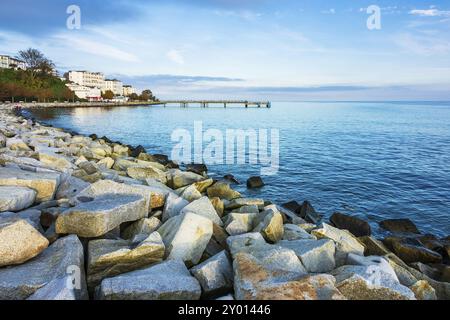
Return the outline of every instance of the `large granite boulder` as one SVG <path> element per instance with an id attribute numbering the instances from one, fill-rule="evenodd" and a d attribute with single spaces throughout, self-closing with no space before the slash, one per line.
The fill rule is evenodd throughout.
<path id="1" fill-rule="evenodd" d="M 229 250 L 233 257 L 240 251 L 244 251 L 246 247 L 258 245 L 262 245 L 267 244 L 259 231 L 255 233 L 249 233 L 233 236 L 231 236 L 226 239 L 226 243 Z"/>
<path id="2" fill-rule="evenodd" d="M 233 287 L 233 271 L 232 266 L 226 251 L 223 251 L 219 253 L 200 264 L 190 269 L 191 274 L 198 280 L 202 288 L 202 296 L 205 298 L 217 297 L 231 292 Z"/>
<path id="3" fill-rule="evenodd" d="M 198 282 L 190 273 L 182 261 L 176 260 L 169 260 L 148 268 L 127 273 L 111 278 L 104 279 L 96 292 L 96 298 L 103 300 L 198 300 L 201 295 L 201 288 Z"/>
<path id="4" fill-rule="evenodd" d="M 255 205 L 260 209 L 264 209 L 264 200 L 262 199 L 242 198 L 237 198 L 230 201 L 230 202 L 226 204 L 225 208 L 231 210 L 237 209 L 244 206 L 251 206 Z"/>
<path id="5" fill-rule="evenodd" d="M 232 236 L 246 233 L 250 232 L 253 228 L 255 219 L 257 215 L 256 213 L 230 213 L 227 217 L 225 230 L 226 230 L 228 234 Z"/>
<path id="6" fill-rule="evenodd" d="M 206 178 L 201 175 L 196 174 L 192 172 L 185 172 L 178 169 L 170 169 L 167 173 L 167 185 L 173 189 L 176 189 L 184 187 L 200 181 L 205 180 L 205 179 Z"/>
<path id="7" fill-rule="evenodd" d="M 297 225 L 293 224 L 285 224 L 284 227 L 283 240 L 293 241 L 294 240 L 316 240 L 316 237 L 310 234 L 302 228 Z"/>
<path id="8" fill-rule="evenodd" d="M 208 197 L 206 197 L 206 196 L 192 202 L 186 206 L 181 210 L 181 214 L 189 212 L 199 215 L 211 220 L 213 222 L 220 226 L 224 225 L 223 224 L 214 207 Z"/>
<path id="9" fill-rule="evenodd" d="M 74 281 L 70 276 L 66 276 L 59 278 L 55 278 L 33 293 L 27 300 L 35 300 L 39 301 L 46 300 L 51 301 L 74 300 L 78 300 L 77 293 L 72 286 L 68 285 Z"/>
<path id="10" fill-rule="evenodd" d="M 6 168 L 0 167 L 0 186 L 12 186 L 27 187 L 36 191 L 36 202 L 40 202 L 52 200 L 54 197 L 55 193 L 60 181 L 60 173 L 44 172 L 32 172 L 10 167 L 11 168 Z"/>
<path id="11" fill-rule="evenodd" d="M 380 222 L 380 225 L 382 228 L 391 232 L 400 233 L 412 233 L 419 234 L 420 232 L 413 222 L 409 219 L 388 219 Z"/>
<path id="12" fill-rule="evenodd" d="M 93 201 L 82 203 L 61 213 L 56 220 L 56 232 L 60 234 L 76 234 L 81 237 L 92 238 L 101 236 L 114 229 L 124 222 L 139 220 L 147 216 L 146 200 L 141 196 L 137 195 L 128 195 L 106 194 L 93 199 Z"/>
<path id="13" fill-rule="evenodd" d="M 341 266 L 345 264 L 347 257 L 348 253 L 354 253 L 360 255 L 364 255 L 364 247 L 349 231 L 345 230 L 341 230 L 333 227 L 323 222 L 322 228 L 313 230 L 311 234 L 315 235 L 318 239 L 326 238 L 330 239 L 334 241 L 336 245 L 336 252 L 335 256 L 336 260 L 336 266 Z"/>
<path id="14" fill-rule="evenodd" d="M 144 218 L 137 221 L 131 224 L 122 230 L 121 235 L 122 239 L 132 239 L 136 236 L 142 234 L 149 235 L 153 233 L 155 231 L 161 226 L 161 222 L 158 218 L 154 217 L 149 217 L 151 218 Z"/>
<path id="15" fill-rule="evenodd" d="M 231 200 L 233 199 L 240 198 L 241 194 L 230 187 L 229 183 L 221 181 L 217 182 L 211 186 L 207 189 L 207 194 L 209 198 L 217 197 L 221 199 Z"/>
<path id="16" fill-rule="evenodd" d="M 183 261 L 189 266 L 196 265 L 200 260 L 213 234 L 213 222 L 209 219 L 191 212 L 187 212 L 170 219 L 163 224 L 158 230 L 162 237 L 166 248 L 166 258 L 171 259 L 179 259 Z"/>
<path id="17" fill-rule="evenodd" d="M 332 273 L 336 278 L 337 288 L 345 297 L 351 300 L 415 300 L 415 295 L 409 288 L 400 284 L 398 280 L 389 273 L 384 272 L 382 268 L 378 265 L 358 266 L 349 266 L 343 266 L 333 271 Z"/>
<path id="18" fill-rule="evenodd" d="M 127 168 L 127 172 L 128 176 L 134 179 L 145 181 L 149 178 L 153 178 L 162 182 L 166 184 L 167 180 L 165 172 L 154 167 L 143 167 L 133 166 L 135 167 L 131 167 Z"/>
<path id="19" fill-rule="evenodd" d="M 348 230 L 350 232 L 356 237 L 369 236 L 371 235 L 371 228 L 368 222 L 361 219 L 337 212 L 330 217 L 330 221 L 336 228 Z"/>
<path id="20" fill-rule="evenodd" d="M 181 197 L 172 192 L 167 195 L 164 206 L 163 210 L 162 219 L 163 222 L 167 221 L 167 220 L 180 214 L 181 210 L 189 204 L 189 202 Z"/>
<path id="21" fill-rule="evenodd" d="M 145 267 L 162 261 L 165 250 L 164 244 L 159 233 L 155 232 L 142 240 L 141 238 L 136 242 L 124 240 L 111 240 L 103 239 L 90 241 L 88 248 L 87 277 L 88 287 L 94 289 L 105 278 L 111 277 Z"/>
<path id="22" fill-rule="evenodd" d="M 11 211 L 19 211 L 25 209 L 29 207 L 34 203 L 36 196 L 36 191 L 32 189 L 26 187 L 10 186 L 0 186 L 0 212 Z"/>
<path id="23" fill-rule="evenodd" d="M 335 281 L 333 276 L 329 275 L 321 275 L 307 276 L 301 272 L 295 272 L 274 268 L 268 265 L 253 255 L 248 253 L 241 252 L 236 255 L 233 263 L 234 275 L 234 284 L 235 298 L 238 300 L 324 300 L 345 299 L 334 286 Z"/>
<path id="24" fill-rule="evenodd" d="M 419 262 L 426 263 L 441 263 L 443 258 L 440 254 L 425 247 L 424 246 L 407 243 L 406 241 L 396 241 L 392 243 L 394 253 L 402 260 L 407 263 Z"/>
<path id="25" fill-rule="evenodd" d="M 89 183 L 82 180 L 71 175 L 63 175 L 60 185 L 59 185 L 55 196 L 57 200 L 58 199 L 61 199 L 66 198 L 68 199 L 72 198 L 76 196 L 82 191 L 90 186 L 90 184 Z"/>
<path id="26" fill-rule="evenodd" d="M 33 259 L 23 264 L 14 267 L 0 268 L 0 300 L 22 300 L 28 298 L 36 292 L 56 279 L 65 278 L 69 275 L 70 283 L 69 289 L 73 290 L 76 299 L 87 299 L 87 294 L 84 269 L 84 264 L 83 247 L 77 236 L 71 235 L 58 240 L 50 246 L 39 255 Z"/>
<path id="27" fill-rule="evenodd" d="M 82 191 L 77 197 L 96 197 L 101 196 L 107 194 L 127 194 L 138 195 L 142 196 L 145 200 L 149 213 L 152 208 L 157 208 L 163 205 L 166 194 L 165 192 L 158 188 L 149 186 L 141 185 L 131 185 L 123 183 L 119 183 L 109 180 L 101 180 L 92 184 L 87 188 Z"/>
<path id="28" fill-rule="evenodd" d="M 281 240 L 283 236 L 284 232 L 283 219 L 282 215 L 275 208 L 270 208 L 257 215 L 254 222 L 255 228 L 254 226 L 253 232 L 260 232 L 263 236 L 268 242 L 275 243 Z"/>
<path id="29" fill-rule="evenodd" d="M 49 243 L 47 239 L 29 223 L 25 220 L 18 218 L 3 218 L 0 213 L 0 267 L 19 264 L 26 262 L 39 254 L 48 247 Z"/>
<path id="30" fill-rule="evenodd" d="M 325 239 L 320 240 L 312 240 L 280 241 L 278 244 L 283 247 L 293 250 L 309 273 L 324 273 L 332 271 L 335 267 L 335 245 L 333 241 Z"/>

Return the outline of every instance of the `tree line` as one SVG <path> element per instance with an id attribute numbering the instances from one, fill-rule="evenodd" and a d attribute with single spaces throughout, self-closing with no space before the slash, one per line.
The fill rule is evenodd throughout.
<path id="1" fill-rule="evenodd" d="M 41 102 L 60 101 L 84 101 L 76 96 L 66 85 L 67 81 L 60 79 L 57 74 L 54 63 L 41 52 L 36 49 L 30 48 L 19 52 L 16 58 L 25 62 L 26 70 L 14 68 L 8 69 L 0 69 L 0 101 L 9 101 L 13 102 L 20 101 L 36 101 Z M 128 98 L 133 101 L 157 101 L 151 90 L 146 89 L 140 95 L 133 93 Z M 103 99 L 109 100 L 114 99 L 115 95 L 112 91 L 108 90 L 102 94 Z"/>

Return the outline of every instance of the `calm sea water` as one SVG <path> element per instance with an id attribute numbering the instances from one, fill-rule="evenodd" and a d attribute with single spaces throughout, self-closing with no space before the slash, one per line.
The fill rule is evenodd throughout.
<path id="1" fill-rule="evenodd" d="M 37 110 L 33 111 L 34 117 L 41 121 L 87 134 L 105 135 L 114 140 L 133 145 L 142 145 L 151 153 L 170 154 L 176 143 L 171 141 L 172 130 L 183 128 L 193 133 L 194 121 L 202 121 L 204 130 L 211 128 L 223 130 L 228 129 L 278 129 L 280 133 L 280 168 L 278 174 L 265 177 L 266 186 L 259 190 L 246 190 L 245 183 L 247 177 L 260 174 L 260 165 L 210 165 L 210 176 L 219 177 L 231 172 L 243 183 L 236 188 L 246 196 L 266 198 L 280 204 L 290 200 L 309 200 L 317 210 L 327 217 L 336 211 L 357 216 L 369 221 L 376 232 L 380 232 L 377 222 L 389 218 L 409 218 L 415 222 L 421 231 L 443 236 L 450 235 L 450 104 L 392 103 L 290 103 L 273 103 L 271 109 L 248 109 L 236 107 L 185 108 L 175 107 L 92 108 Z"/>

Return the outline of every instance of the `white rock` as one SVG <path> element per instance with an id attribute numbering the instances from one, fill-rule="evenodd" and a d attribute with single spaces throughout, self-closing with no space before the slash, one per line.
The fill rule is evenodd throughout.
<path id="1" fill-rule="evenodd" d="M 303 240 L 289 241 L 283 240 L 278 243 L 280 246 L 288 248 L 295 252 L 308 272 L 313 273 L 324 273 L 332 271 L 335 267 L 335 246 L 333 241 L 325 239 L 320 240 Z"/>
<path id="2" fill-rule="evenodd" d="M 202 216 L 209 219 L 213 222 L 220 226 L 224 226 L 222 221 L 218 215 L 214 207 L 208 197 L 205 196 L 200 199 L 194 201 L 186 206 L 181 210 L 181 214 L 189 212 Z"/>
<path id="3" fill-rule="evenodd" d="M 176 216 L 180 214 L 182 209 L 188 205 L 189 203 L 188 201 L 178 196 L 172 192 L 167 195 L 163 211 L 162 219 L 164 222 L 171 218 Z"/>
<path id="4" fill-rule="evenodd" d="M 200 261 L 201 257 L 213 234 L 213 224 L 211 220 L 196 214 L 189 212 L 187 212 L 172 218 L 165 222 L 158 230 L 162 237 L 166 248 L 166 255 L 168 259 L 178 259 L 182 260 L 188 265 L 195 265 Z"/>
<path id="5" fill-rule="evenodd" d="M 224 250 L 200 264 L 190 269 L 191 274 L 198 280 L 203 290 L 204 297 L 209 297 L 216 296 L 228 293 L 233 289 L 233 271 L 232 266 L 226 252 Z"/>
<path id="6" fill-rule="evenodd" d="M 97 294 L 97 298 L 103 300 L 199 300 L 201 293 L 201 288 L 197 280 L 191 276 L 183 262 L 178 260 L 169 260 L 148 268 L 127 273 L 111 278 L 104 279 L 99 287 Z"/>
<path id="7" fill-rule="evenodd" d="M 10 186 L 0 186 L 0 212 L 11 211 L 19 211 L 27 208 L 31 206 L 34 202 L 37 194 L 35 190 L 26 187 Z"/>
<path id="8" fill-rule="evenodd" d="M 363 256 L 364 254 L 364 247 L 349 231 L 345 230 L 341 230 L 333 227 L 323 222 L 322 228 L 313 230 L 311 233 L 319 239 L 323 238 L 327 238 L 333 240 L 336 245 L 336 265 L 341 266 L 345 264 L 349 253 L 352 253 Z"/>

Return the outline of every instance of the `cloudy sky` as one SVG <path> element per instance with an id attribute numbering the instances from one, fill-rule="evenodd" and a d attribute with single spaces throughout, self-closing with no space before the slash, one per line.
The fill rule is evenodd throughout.
<path id="1" fill-rule="evenodd" d="M 360 0 L 311 0 L 307 1 L 291 0 L 152 0 L 118 1 L 93 0 L 2 0 L 0 15 L 0 54 L 15 55 L 18 50 L 33 47 L 40 49 L 55 62 L 60 72 L 79 69 L 104 72 L 108 77 L 116 77 L 141 89 L 149 87 L 158 97 L 215 98 L 265 98 L 273 100 L 450 100 L 450 3 L 446 0 L 427 1 L 411 0 L 370 1 Z M 81 10 L 81 29 L 68 29 L 66 25 L 68 5 L 78 5 Z M 367 7 L 375 5 L 381 8 L 381 30 L 367 29 Z"/>

